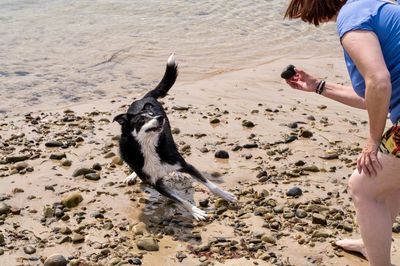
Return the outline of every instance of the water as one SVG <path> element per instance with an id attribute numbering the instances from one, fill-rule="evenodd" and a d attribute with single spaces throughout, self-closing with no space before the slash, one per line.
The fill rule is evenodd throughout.
<path id="1" fill-rule="evenodd" d="M 316 29 L 300 21 L 283 21 L 283 15 L 287 0 L 256 0 L 252 1 L 232 0 L 204 0 L 200 1 L 188 0 L 173 0 L 169 1 L 151 0 L 142 1 L 132 0 L 87 1 L 81 0 L 34 0 L 28 1 L 0 0 L 0 110 L 5 111 L 15 110 L 15 107 L 23 107 L 28 111 L 44 106 L 50 107 L 133 93 L 139 90 L 149 89 L 158 81 L 164 69 L 165 60 L 171 52 L 175 50 L 180 69 L 179 82 L 189 82 L 205 78 L 222 72 L 231 71 L 267 63 L 281 57 L 297 57 L 340 53 L 335 26 L 331 24 Z"/>

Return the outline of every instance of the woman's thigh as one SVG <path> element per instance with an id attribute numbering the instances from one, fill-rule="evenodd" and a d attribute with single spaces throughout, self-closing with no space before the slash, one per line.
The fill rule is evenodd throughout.
<path id="1" fill-rule="evenodd" d="M 400 158 L 390 155 L 379 152 L 378 154 L 378 158 L 382 166 L 382 170 L 378 170 L 377 176 L 368 176 L 363 171 L 360 175 L 356 169 L 350 178 L 349 183 L 350 190 L 353 195 L 354 196 L 371 198 L 377 200 L 384 200 L 390 195 L 395 192 L 400 190 Z"/>

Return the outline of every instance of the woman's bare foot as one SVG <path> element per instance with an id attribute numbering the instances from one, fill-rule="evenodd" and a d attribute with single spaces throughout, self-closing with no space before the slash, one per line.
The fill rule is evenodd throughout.
<path id="1" fill-rule="evenodd" d="M 367 257 L 367 255 L 365 247 L 363 242 L 362 239 L 342 239 L 344 240 L 340 240 L 336 241 L 336 245 L 342 248 L 347 251 L 351 251 L 361 253 L 366 259 Z"/>

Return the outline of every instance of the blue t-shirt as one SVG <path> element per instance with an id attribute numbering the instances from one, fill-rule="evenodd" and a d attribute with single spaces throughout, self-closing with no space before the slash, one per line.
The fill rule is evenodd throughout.
<path id="1" fill-rule="evenodd" d="M 340 39 L 348 32 L 354 30 L 362 30 L 373 31 L 377 36 L 379 40 L 386 65 L 391 75 L 392 91 L 389 110 L 390 114 L 390 120 L 394 123 L 400 120 L 400 6 L 389 2 L 378 0 L 348 0 L 339 12 L 337 20 L 337 27 Z M 360 97 L 365 97 L 365 81 L 346 51 L 344 51 L 345 62 L 355 91 Z"/>

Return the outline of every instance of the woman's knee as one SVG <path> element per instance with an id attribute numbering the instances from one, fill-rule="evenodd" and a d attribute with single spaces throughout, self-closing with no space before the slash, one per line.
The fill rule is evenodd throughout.
<path id="1" fill-rule="evenodd" d="M 371 190 L 368 185 L 368 181 L 364 179 L 369 178 L 362 173 L 360 174 L 356 171 L 355 170 L 349 179 L 348 184 L 348 190 L 353 199 L 353 200 L 356 204 L 359 200 L 371 198 L 374 194 Z"/>

